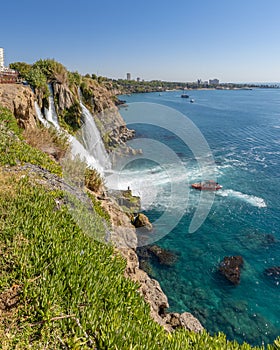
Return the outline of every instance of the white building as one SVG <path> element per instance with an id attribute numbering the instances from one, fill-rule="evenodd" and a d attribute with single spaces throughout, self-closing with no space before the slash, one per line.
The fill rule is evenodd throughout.
<path id="1" fill-rule="evenodd" d="M 4 49 L 2 48 L 0 48 L 0 71 L 4 70 Z"/>

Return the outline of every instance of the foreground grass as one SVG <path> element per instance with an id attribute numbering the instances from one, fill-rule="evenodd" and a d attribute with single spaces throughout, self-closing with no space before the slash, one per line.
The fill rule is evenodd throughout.
<path id="1" fill-rule="evenodd" d="M 66 205 L 57 210 L 57 200 L 61 198 L 61 192 L 51 191 L 32 185 L 27 178 L 21 179 L 11 178 L 2 173 L 0 187 L 7 189 L 0 192 L 0 242 L 1 252 L 0 299 L 12 290 L 17 290 L 13 298 L 17 301 L 9 306 L 2 302 L 0 322 L 0 335 L 3 349 L 85 349 L 89 348 L 106 349 L 252 349 L 249 345 L 240 346 L 233 342 L 227 342 L 224 335 L 220 334 L 211 338 L 207 333 L 195 334 L 181 330 L 169 335 L 149 317 L 149 308 L 137 291 L 137 285 L 123 277 L 125 261 L 115 253 L 113 247 L 96 241 L 81 231 L 69 213 Z M 276 345 L 268 349 L 277 349 Z M 98 221 L 95 226 L 98 230 Z"/>

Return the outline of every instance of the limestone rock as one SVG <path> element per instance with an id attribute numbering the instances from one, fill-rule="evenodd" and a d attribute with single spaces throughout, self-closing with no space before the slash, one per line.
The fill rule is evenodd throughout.
<path id="1" fill-rule="evenodd" d="M 185 312 L 181 314 L 177 313 L 168 313 L 164 318 L 165 322 L 170 325 L 173 329 L 175 329 L 179 327 L 184 328 L 190 331 L 199 332 L 203 331 L 203 327 L 199 321 L 200 320 L 196 319 L 191 313 Z"/>
<path id="2" fill-rule="evenodd" d="M 170 330 L 170 326 L 167 326 L 163 318 L 162 317 L 165 313 L 165 309 L 169 307 L 168 300 L 166 296 L 163 292 L 158 282 L 147 275 L 148 274 L 139 268 L 139 261 L 134 249 L 130 249 L 124 248 L 119 250 L 126 259 L 127 261 L 127 266 L 125 272 L 125 276 L 136 282 L 140 284 L 139 292 L 143 295 L 145 301 L 150 305 L 151 311 L 151 317 L 156 321 L 163 326 L 168 330 Z"/>
<path id="3" fill-rule="evenodd" d="M 20 126 L 24 128 L 36 128 L 36 113 L 34 105 L 34 94 L 30 88 L 31 87 L 24 86 L 20 84 L 0 84 L 0 104 L 4 107 L 8 108 L 14 114 L 17 119 Z"/>
<path id="4" fill-rule="evenodd" d="M 133 225 L 137 228 L 145 228 L 145 230 L 150 231 L 154 230 L 153 229 L 153 227 L 148 218 L 145 214 L 141 213 L 138 213 L 134 219 L 133 221 Z"/>
<path id="5" fill-rule="evenodd" d="M 54 82 L 52 85 L 55 98 L 58 103 L 57 106 L 59 113 L 63 112 L 65 109 L 69 109 L 75 102 L 75 97 L 66 84 L 62 84 L 58 82 Z"/>
<path id="6" fill-rule="evenodd" d="M 221 263 L 220 262 L 219 269 L 220 273 L 226 277 L 229 281 L 235 285 L 239 284 L 240 282 L 241 268 L 243 265 L 243 258 L 240 256 L 228 256 L 230 257 L 225 257 Z"/>

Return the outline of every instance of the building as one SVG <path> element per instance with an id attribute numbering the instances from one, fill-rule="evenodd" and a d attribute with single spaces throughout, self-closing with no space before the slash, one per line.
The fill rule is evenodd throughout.
<path id="1" fill-rule="evenodd" d="M 127 80 L 131 80 L 131 73 L 127 73 Z"/>
<path id="2" fill-rule="evenodd" d="M 4 49 L 2 48 L 0 48 L 0 71 L 4 70 Z"/>
<path id="3" fill-rule="evenodd" d="M 137 77 L 137 82 L 140 82 L 140 77 Z"/>
<path id="4" fill-rule="evenodd" d="M 219 85 L 219 79 L 215 79 L 217 78 L 213 79 L 210 79 L 209 81 L 209 85 Z"/>
<path id="5" fill-rule="evenodd" d="M 18 72 L 9 68 L 5 67 L 4 62 L 4 49 L 2 48 L 0 48 L 0 83 L 14 83 L 18 82 Z"/>

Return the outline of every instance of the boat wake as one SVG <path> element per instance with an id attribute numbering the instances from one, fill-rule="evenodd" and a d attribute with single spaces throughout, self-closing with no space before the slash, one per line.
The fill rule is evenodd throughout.
<path id="1" fill-rule="evenodd" d="M 227 197 L 233 197 L 244 201 L 256 207 L 263 208 L 267 207 L 266 203 L 265 202 L 262 198 L 252 195 L 245 194 L 241 192 L 229 189 L 227 190 L 222 190 L 217 193 L 218 196 Z"/>

